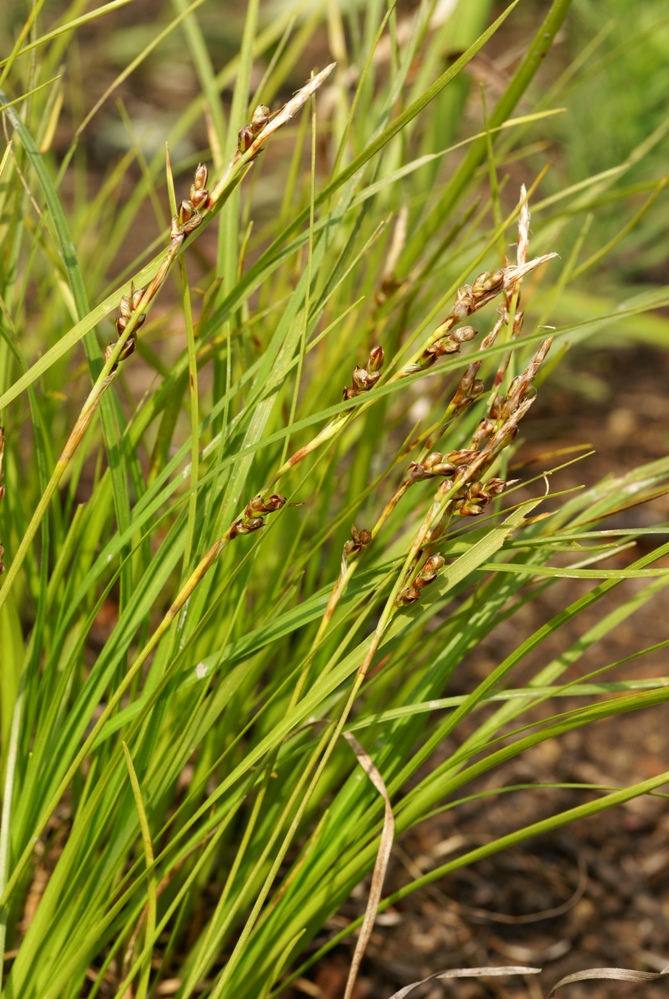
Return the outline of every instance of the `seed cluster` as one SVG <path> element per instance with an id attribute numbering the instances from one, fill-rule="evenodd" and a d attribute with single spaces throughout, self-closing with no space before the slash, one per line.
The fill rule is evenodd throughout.
<path id="1" fill-rule="evenodd" d="M 115 322 L 117 333 L 119 337 L 124 333 L 133 315 L 137 310 L 142 302 L 145 289 L 132 289 L 129 296 L 122 296 L 119 305 L 119 313 Z M 136 317 L 132 332 L 123 345 L 118 360 L 124 360 L 134 352 L 136 345 L 136 332 L 143 324 L 146 317 L 144 313 Z M 112 341 L 108 345 L 105 352 L 105 361 L 108 360 L 116 344 Z"/>
<path id="2" fill-rule="evenodd" d="M 399 604 L 404 605 L 412 603 L 416 601 L 420 598 L 422 589 L 433 582 L 436 578 L 439 570 L 445 565 L 445 558 L 439 553 L 435 553 L 426 560 L 421 570 L 412 583 L 402 589 L 397 599 Z"/>
<path id="3" fill-rule="evenodd" d="M 344 562 L 348 560 L 362 551 L 372 542 L 372 535 L 370 531 L 366 529 L 357 530 L 354 524 L 351 528 L 351 540 L 344 543 L 343 554 Z"/>
<path id="4" fill-rule="evenodd" d="M 536 396 L 533 381 L 551 345 L 551 338 L 546 339 L 523 372 L 512 380 L 505 395 L 501 391 L 513 347 L 503 355 L 494 378 L 486 414 L 479 420 L 466 447 L 443 452 L 433 448 L 457 415 L 485 394 L 485 384 L 478 376 L 486 351 L 493 346 L 501 330 L 506 328 L 510 342 L 519 338 L 524 318 L 519 308 L 522 277 L 555 256 L 552 252 L 527 261 L 530 216 L 524 186 L 521 193 L 516 264 L 480 274 L 472 284 L 462 285 L 457 291 L 453 307 L 428 338 L 419 354 L 401 368 L 394 377 L 401 378 L 430 368 L 440 356 L 457 353 L 462 345 L 477 336 L 473 326 L 458 325 L 494 298 L 501 295 L 502 301 L 498 309 L 499 318 L 480 344 L 480 358 L 472 361 L 461 376 L 442 423 L 425 438 L 422 458 L 411 463 L 405 477 L 387 503 L 371 532 L 352 529 L 352 539 L 344 544 L 341 579 L 353 570 L 356 559 L 378 533 L 407 490 L 416 482 L 432 478 L 442 479 L 434 498 L 434 520 L 426 529 L 420 544 L 423 549 L 442 531 L 445 520 L 452 516 L 477 516 L 510 485 L 499 477 L 486 477 L 502 450 L 511 444 L 518 432 L 518 424 Z M 414 567 L 397 599 L 402 605 L 417 600 L 424 585 L 431 582 L 444 561 L 440 554 L 428 561 L 413 582 L 408 583 Z M 364 369 L 355 368 L 352 387 L 345 390 L 344 399 L 352 398 L 371 387 L 378 379 L 373 364 Z"/>
<path id="5" fill-rule="evenodd" d="M 264 515 L 275 512 L 283 507 L 286 502 L 286 498 L 279 494 L 272 494 L 266 498 L 259 494 L 247 504 L 243 515 L 232 524 L 226 533 L 230 540 L 240 535 L 252 533 L 264 526 Z"/>
<path id="6" fill-rule="evenodd" d="M 203 220 L 203 214 L 209 206 L 209 191 L 206 186 L 208 177 L 208 171 L 206 166 L 200 162 L 194 173 L 194 179 L 189 192 L 189 198 L 182 201 L 179 207 L 177 215 L 172 217 L 170 234 L 172 239 L 184 237 L 199 227 Z"/>
<path id="7" fill-rule="evenodd" d="M 357 366 L 354 368 L 352 376 L 352 386 L 344 388 L 343 395 L 344 400 L 350 400 L 365 392 L 368 392 L 378 382 L 384 361 L 384 351 L 380 346 L 376 346 L 370 351 L 368 363 L 364 368 Z"/>
<path id="8" fill-rule="evenodd" d="M 479 479 L 466 484 L 457 495 L 453 503 L 453 508 L 455 512 L 463 516 L 476 516 L 482 513 L 487 504 L 502 493 L 508 484 L 500 478 L 490 478 L 483 484 Z"/>
<path id="9" fill-rule="evenodd" d="M 271 116 L 270 109 L 264 105 L 258 105 L 253 112 L 250 123 L 242 127 L 238 133 L 238 153 L 243 154 L 249 149 L 254 140 L 267 125 Z"/>
<path id="10" fill-rule="evenodd" d="M 476 328 L 467 325 L 454 329 L 456 325 L 469 317 L 498 294 L 504 288 L 507 275 L 506 270 L 500 269 L 492 272 L 482 272 L 471 285 L 467 284 L 461 286 L 456 293 L 455 302 L 451 310 L 434 333 L 419 358 L 405 369 L 404 374 L 412 374 L 430 368 L 441 355 L 459 353 L 461 344 L 471 340 L 477 335 Z"/>
<path id="11" fill-rule="evenodd" d="M 153 299 L 161 286 L 174 254 L 186 237 L 201 225 L 205 215 L 214 206 L 216 194 L 208 189 L 208 168 L 201 162 L 196 168 L 188 197 L 180 203 L 177 213 L 172 218 L 170 228 L 170 246 L 165 263 L 147 289 L 131 290 L 130 296 L 123 296 L 119 304 L 119 313 L 115 321 L 118 337 L 122 336 L 140 305 L 146 307 Z M 231 164 L 232 167 L 259 136 L 272 117 L 269 108 L 264 105 L 260 105 L 254 109 L 250 122 L 238 132 L 238 150 Z M 123 345 L 118 360 L 124 360 L 134 352 L 136 345 L 136 332 L 145 320 L 145 313 L 135 317 L 132 331 Z M 104 361 L 108 361 L 116 345 L 113 341 L 106 349 Z M 251 158 L 255 158 L 259 149 Z"/>

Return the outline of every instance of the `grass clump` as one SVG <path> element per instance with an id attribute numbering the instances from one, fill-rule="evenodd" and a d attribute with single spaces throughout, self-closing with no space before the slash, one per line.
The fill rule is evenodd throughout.
<path id="1" fill-rule="evenodd" d="M 399 834 L 474 792 L 476 778 L 540 742 L 619 713 L 660 705 L 669 697 L 664 682 L 608 681 L 609 662 L 579 680 L 569 671 L 592 645 L 666 586 L 665 543 L 628 562 L 634 529 L 599 526 L 608 518 L 666 490 L 666 459 L 578 492 L 560 492 L 556 457 L 520 489 L 513 458 L 539 387 L 568 344 L 617 317 L 605 312 L 546 334 L 552 307 L 601 256 L 582 254 L 589 195 L 614 180 L 597 178 L 540 201 L 538 175 L 509 198 L 503 170 L 521 154 L 527 131 L 555 113 L 555 107 L 511 117 L 568 13 L 569 2 L 554 0 L 498 101 L 476 134 L 456 139 L 465 112 L 465 68 L 515 13 L 513 3 L 488 27 L 487 3 L 461 5 L 443 24 L 428 2 L 406 17 L 373 5 L 362 20 L 329 8 L 326 30 L 336 62 L 313 74 L 291 97 L 293 64 L 321 23 L 296 7 L 265 25 L 251 2 L 234 60 L 216 73 L 192 7 L 178 1 L 165 10 L 164 39 L 183 31 L 202 92 L 174 121 L 170 145 L 197 128 L 204 101 L 208 145 L 181 162 L 147 157 L 129 125 L 126 154 L 92 175 L 83 138 L 102 103 L 83 108 L 64 85 L 76 72 L 77 3 L 52 25 L 38 23 L 39 4 L 6 50 L 1 93 L 8 141 L 1 165 L 4 215 L 0 379 L 2 498 L 0 522 L 5 568 L 0 590 L 3 779 L 0 872 L 3 997 L 78 997 L 275 995 L 322 954 L 311 943 L 351 891 L 377 864 L 367 932 L 376 909 L 477 858 L 660 787 L 668 775 L 602 793 L 449 862 L 380 901 L 384 854 Z M 461 696 L 447 694 L 484 638 L 564 577 L 592 584 L 529 635 Z M 514 690 L 515 670 L 533 650 L 619 587 L 619 606 Z M 60 120 L 71 116 L 67 149 L 52 152 Z M 569 691 L 578 706 L 536 711 Z M 153 39 L 127 66 L 128 72 L 155 52 Z M 457 58 L 447 46 L 454 29 L 464 42 Z M 117 339 L 97 331 L 110 316 Z M 252 100 L 255 65 L 266 70 Z M 444 758 L 439 751 L 448 738 L 458 746 Z M 160 234 L 151 245 L 151 211 Z M 236 78 L 230 103 L 221 93 Z"/>

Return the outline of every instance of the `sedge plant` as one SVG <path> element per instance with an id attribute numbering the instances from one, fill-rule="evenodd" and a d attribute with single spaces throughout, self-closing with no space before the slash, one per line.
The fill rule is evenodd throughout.
<path id="1" fill-rule="evenodd" d="M 521 483 L 512 466 L 537 394 L 568 344 L 648 308 L 634 302 L 549 331 L 552 307 L 604 258 L 586 242 L 591 202 L 624 178 L 625 166 L 541 199 L 541 169 L 510 195 L 505 170 L 559 105 L 518 108 L 569 11 L 569 0 L 554 0 L 493 107 L 485 103 L 479 130 L 464 125 L 471 103 L 464 73 L 515 14 L 516 1 L 491 22 L 488 2 L 459 3 L 448 13 L 425 1 L 409 14 L 375 3 L 349 11 L 292 4 L 270 19 L 250 0 L 234 57 L 217 73 L 206 45 L 207 6 L 173 0 L 156 35 L 140 46 L 100 98 L 83 108 L 67 88 L 77 77 L 77 31 L 120 10 L 122 2 L 88 13 L 76 1 L 50 22 L 48 4 L 36 3 L 4 52 L 0 86 L 6 145 L 0 168 L 3 207 L 0 339 L 1 738 L 0 933 L 3 999 L 274 996 L 364 921 L 363 944 L 378 910 L 475 859 L 661 787 L 667 773 L 630 787 L 584 792 L 575 806 L 464 854 L 384 898 L 383 872 L 394 838 L 467 795 L 477 778 L 542 741 L 623 713 L 663 705 L 669 694 L 663 680 L 608 680 L 609 662 L 583 682 L 568 671 L 591 647 L 668 585 L 666 527 L 652 528 L 656 547 L 634 555 L 635 529 L 603 521 L 666 491 L 669 463 L 663 459 L 577 492 L 561 491 L 557 456 Z M 84 140 L 110 98 L 163 45 L 168 62 L 188 51 L 200 90 L 169 125 L 169 151 L 189 132 L 208 142 L 188 155 L 146 154 L 128 122 L 127 150 L 95 175 Z M 485 637 L 564 577 L 583 581 L 584 589 L 458 697 L 449 696 L 449 682 Z M 517 687 L 517 669 L 527 656 L 614 591 L 620 596 L 615 609 Z M 316 950 L 314 940 L 352 890 L 374 870 L 369 911 Z M 293 81 L 310 37 L 327 38 L 335 62 Z M 53 152 L 60 121 L 69 129 L 66 149 Z M 448 738 L 458 746 L 446 759 L 438 753 Z M 98 185 L 82 196 L 90 170 Z"/>

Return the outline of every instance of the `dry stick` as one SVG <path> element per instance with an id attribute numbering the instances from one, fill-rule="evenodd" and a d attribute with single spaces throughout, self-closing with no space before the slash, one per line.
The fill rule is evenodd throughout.
<path id="1" fill-rule="evenodd" d="M 364 919 L 357 941 L 345 989 L 344 999 L 351 999 L 359 968 L 375 922 L 386 872 L 393 844 L 395 825 L 392 808 L 385 782 L 369 755 L 351 732 L 345 732 L 344 735 L 356 755 L 358 761 L 374 786 L 384 799 L 384 821 Z"/>
<path id="2" fill-rule="evenodd" d="M 517 975 L 539 974 L 542 969 L 523 966 L 488 966 L 490 967 L 449 969 L 448 971 L 433 974 L 421 980 L 415 981 L 395 992 L 389 999 L 405 999 L 413 989 L 428 982 L 443 980 L 450 980 L 462 978 L 497 977 Z"/>

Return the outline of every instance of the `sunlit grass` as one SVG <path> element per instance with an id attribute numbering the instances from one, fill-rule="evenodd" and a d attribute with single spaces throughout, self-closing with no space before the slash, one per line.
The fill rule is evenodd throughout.
<path id="1" fill-rule="evenodd" d="M 594 282 L 607 257 L 588 240 L 593 211 L 605 199 L 644 196 L 641 224 L 664 193 L 663 178 L 627 189 L 627 173 L 660 143 L 662 125 L 616 166 L 546 194 L 542 163 L 526 150 L 548 122 L 561 113 L 560 87 L 536 112 L 535 73 L 570 9 L 568 0 L 554 0 L 501 95 L 484 113 L 464 70 L 510 17 L 514 4 L 491 25 L 487 3 L 461 3 L 447 23 L 424 2 L 411 15 L 368 5 L 363 18 L 336 9 L 307 17 L 298 5 L 263 24 L 264 10 L 251 2 L 238 33 L 233 19 L 220 29 L 236 54 L 218 70 L 220 51 L 201 32 L 207 9 L 167 3 L 152 39 L 115 28 L 105 40 L 123 66 L 89 94 L 80 75 L 79 34 L 89 16 L 78 2 L 53 23 L 37 4 L 23 32 L 4 23 L 2 101 L 10 144 L 2 158 L 0 731 L 3 761 L 0 891 L 4 995 L 13 998 L 271 995 L 315 961 L 313 940 L 356 885 L 373 871 L 383 826 L 385 785 L 398 835 L 475 790 L 475 778 L 541 741 L 623 712 L 662 705 L 669 689 L 661 681 L 609 675 L 625 662 L 574 681 L 567 670 L 669 583 L 662 526 L 656 549 L 638 556 L 632 545 L 639 532 L 599 526 L 609 517 L 665 493 L 669 462 L 664 459 L 585 490 L 562 492 L 560 457 L 515 482 L 512 466 L 536 394 L 567 346 L 617 324 L 666 334 L 660 315 L 642 315 L 664 299 L 602 296 Z M 168 154 L 143 150 L 131 99 L 117 112 L 127 131 L 126 150 L 99 163 L 87 139 L 131 73 L 186 72 L 199 91 L 170 116 Z M 563 577 L 593 582 L 465 693 L 452 696 L 448 682 L 484 637 Z M 462 864 L 661 786 L 668 776 L 606 793 L 488 845 L 405 886 L 394 899 Z M 619 602 L 520 686 L 513 670 L 567 624 L 612 592 Z M 375 787 L 344 736 L 355 730 L 379 779 Z M 102 60 L 106 24 L 121 16 L 121 3 L 97 13 Z M 311 40 L 331 53 L 312 75 Z M 604 248 L 610 252 L 629 237 L 624 224 Z M 446 761 L 437 751 L 453 735 L 459 747 Z"/>

